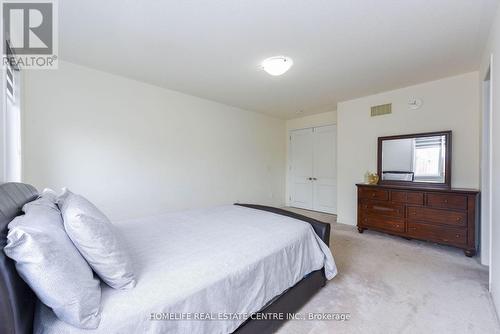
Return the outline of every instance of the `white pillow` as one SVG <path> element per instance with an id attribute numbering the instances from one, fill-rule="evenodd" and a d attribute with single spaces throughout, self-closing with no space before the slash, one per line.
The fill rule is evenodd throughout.
<path id="1" fill-rule="evenodd" d="M 100 306 L 101 292 L 99 280 L 94 277 L 91 269 L 67 235 L 64 229 L 61 214 L 54 201 L 55 197 L 43 193 L 40 198 L 27 204 L 22 208 L 26 215 L 16 217 L 8 226 L 7 244 L 4 249 L 5 254 L 14 260 L 18 273 L 31 288 L 42 302 L 53 310 L 59 319 L 76 327 L 87 329 L 94 329 L 98 327 L 100 320 Z"/>
<path id="2" fill-rule="evenodd" d="M 73 193 L 66 189 L 58 198 L 58 205 L 62 213 L 65 229 L 68 235 L 82 255 L 102 280 L 110 286 L 116 289 L 126 289 L 134 287 L 136 283 L 131 260 L 117 233 L 115 228 L 106 216 L 89 201 L 82 196 Z"/>

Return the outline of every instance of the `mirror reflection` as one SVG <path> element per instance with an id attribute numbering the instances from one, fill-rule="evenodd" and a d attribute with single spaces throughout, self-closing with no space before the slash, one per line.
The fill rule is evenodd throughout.
<path id="1" fill-rule="evenodd" d="M 418 182 L 445 183 L 445 177 L 446 137 L 446 135 L 421 137 L 398 139 L 387 139 L 382 142 L 382 180 Z"/>

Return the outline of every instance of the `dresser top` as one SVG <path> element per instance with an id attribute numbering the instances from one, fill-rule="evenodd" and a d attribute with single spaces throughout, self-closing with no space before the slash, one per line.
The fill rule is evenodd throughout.
<path id="1" fill-rule="evenodd" d="M 365 187 L 378 188 L 387 189 L 408 190 L 412 190 L 430 192 L 438 192 L 459 193 L 476 194 L 480 192 L 480 191 L 476 189 L 464 188 L 454 188 L 434 187 L 426 185 L 425 186 L 403 185 L 396 185 L 374 184 L 359 183 L 355 185 L 358 187 Z"/>

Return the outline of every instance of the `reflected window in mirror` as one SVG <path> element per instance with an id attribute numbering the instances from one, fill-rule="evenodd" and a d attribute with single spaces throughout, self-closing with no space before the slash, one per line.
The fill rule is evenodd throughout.
<path id="1" fill-rule="evenodd" d="M 438 136 L 434 137 L 430 137 L 414 138 L 414 161 L 415 181 L 420 182 L 436 182 L 440 183 L 444 182 L 445 172 L 444 168 L 445 154 L 445 148 L 446 140 L 445 136 Z"/>

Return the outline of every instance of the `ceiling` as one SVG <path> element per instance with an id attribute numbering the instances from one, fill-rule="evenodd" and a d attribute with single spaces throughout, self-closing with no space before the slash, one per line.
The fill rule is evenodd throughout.
<path id="1" fill-rule="evenodd" d="M 478 69 L 497 1 L 493 0 L 215 0 L 208 1 L 180 0 L 86 0 L 82 1 L 59 1 L 59 43 L 61 59 L 249 110 L 265 113 L 286 119 L 336 109 L 337 102 Z M 258 68 L 261 60 L 274 55 L 285 55 L 293 58 L 294 64 L 290 71 L 279 77 L 272 77 Z"/>

